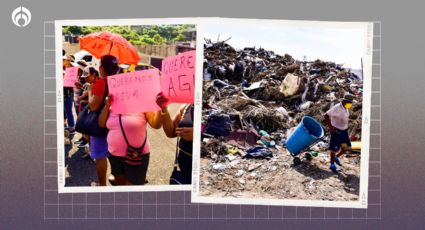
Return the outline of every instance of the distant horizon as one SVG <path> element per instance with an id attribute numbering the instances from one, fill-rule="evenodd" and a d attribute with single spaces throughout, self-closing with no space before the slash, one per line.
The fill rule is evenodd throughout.
<path id="1" fill-rule="evenodd" d="M 319 27 L 309 26 L 298 27 L 291 25 L 270 25 L 266 24 L 259 26 L 247 24 L 228 24 L 213 23 L 206 25 L 204 36 L 214 42 L 217 41 L 217 37 L 220 36 L 220 42 L 232 37 L 227 43 L 236 49 L 242 49 L 246 47 L 250 47 L 263 48 L 267 50 L 272 51 L 276 54 L 281 55 L 287 54 L 292 56 L 295 60 L 303 60 L 305 55 L 308 61 L 313 61 L 319 59 L 324 61 L 328 61 L 340 64 L 345 68 L 361 70 L 361 61 L 365 44 L 366 26 L 360 24 L 356 26 L 351 25 L 347 28 L 335 27 Z"/>

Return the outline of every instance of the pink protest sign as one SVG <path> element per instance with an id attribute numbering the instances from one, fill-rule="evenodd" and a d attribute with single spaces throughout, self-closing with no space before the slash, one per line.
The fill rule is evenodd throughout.
<path id="1" fill-rule="evenodd" d="M 196 51 L 188 51 L 175 56 L 166 58 L 162 62 L 161 90 L 170 102 L 183 103 L 194 103 L 194 93 L 195 89 L 194 87 L 195 69 L 196 61 L 195 59 L 196 55 Z"/>
<path id="2" fill-rule="evenodd" d="M 63 80 L 63 86 L 66 87 L 74 87 L 77 80 L 78 71 L 78 67 L 68 67 L 70 68 L 66 68 Z"/>
<path id="3" fill-rule="evenodd" d="M 109 93 L 113 97 L 111 106 L 113 114 L 133 113 L 140 112 L 157 111 L 161 109 L 156 103 L 156 97 L 160 90 L 160 81 L 158 69 L 152 69 L 148 70 L 145 70 L 115 75 L 107 77 Z"/>

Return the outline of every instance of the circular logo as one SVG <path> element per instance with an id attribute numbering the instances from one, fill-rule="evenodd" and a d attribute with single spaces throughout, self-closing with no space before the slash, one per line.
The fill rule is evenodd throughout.
<path id="1" fill-rule="evenodd" d="M 31 20 L 31 15 L 30 11 L 26 8 L 22 6 L 21 6 L 17 8 L 12 12 L 12 20 L 15 25 L 19 27 L 23 27 L 27 26 L 30 22 Z"/>

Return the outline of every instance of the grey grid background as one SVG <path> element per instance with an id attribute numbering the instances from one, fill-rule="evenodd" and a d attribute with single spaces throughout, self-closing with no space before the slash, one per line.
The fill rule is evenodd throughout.
<path id="1" fill-rule="evenodd" d="M 166 192 L 129 192 L 107 193 L 85 193 L 63 194 L 58 193 L 57 181 L 56 110 L 55 50 L 54 21 L 44 21 L 44 80 L 44 211 L 44 219 L 356 219 L 381 219 L 381 102 L 381 22 L 374 22 L 372 81 L 372 90 L 371 113 L 369 174 L 368 209 L 334 208 L 299 207 L 250 205 L 198 204 L 190 203 L 190 191 Z"/>

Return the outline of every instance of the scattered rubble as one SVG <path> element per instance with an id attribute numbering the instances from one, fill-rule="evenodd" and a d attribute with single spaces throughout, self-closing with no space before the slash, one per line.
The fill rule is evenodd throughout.
<path id="1" fill-rule="evenodd" d="M 292 157 L 286 150 L 285 141 L 304 115 L 311 116 L 323 124 L 325 112 L 347 93 L 354 94 L 356 98 L 350 113 L 350 124 L 349 133 L 352 140 L 361 140 L 361 121 L 363 84 L 362 77 L 354 74 L 335 63 L 318 60 L 312 62 L 296 60 L 287 54 L 282 56 L 260 48 L 245 48 L 238 51 L 224 42 L 213 43 L 206 38 L 204 53 L 204 72 L 202 125 L 206 127 L 201 145 L 201 194 L 241 197 L 286 198 L 332 200 L 357 200 L 359 195 L 360 154 L 350 155 L 354 160 L 347 157 L 342 159 L 344 168 L 340 174 L 334 174 L 328 169 L 329 159 L 327 151 L 329 136 L 310 147 L 310 161 L 303 160 L 302 164 L 297 166 L 292 165 Z"/>

